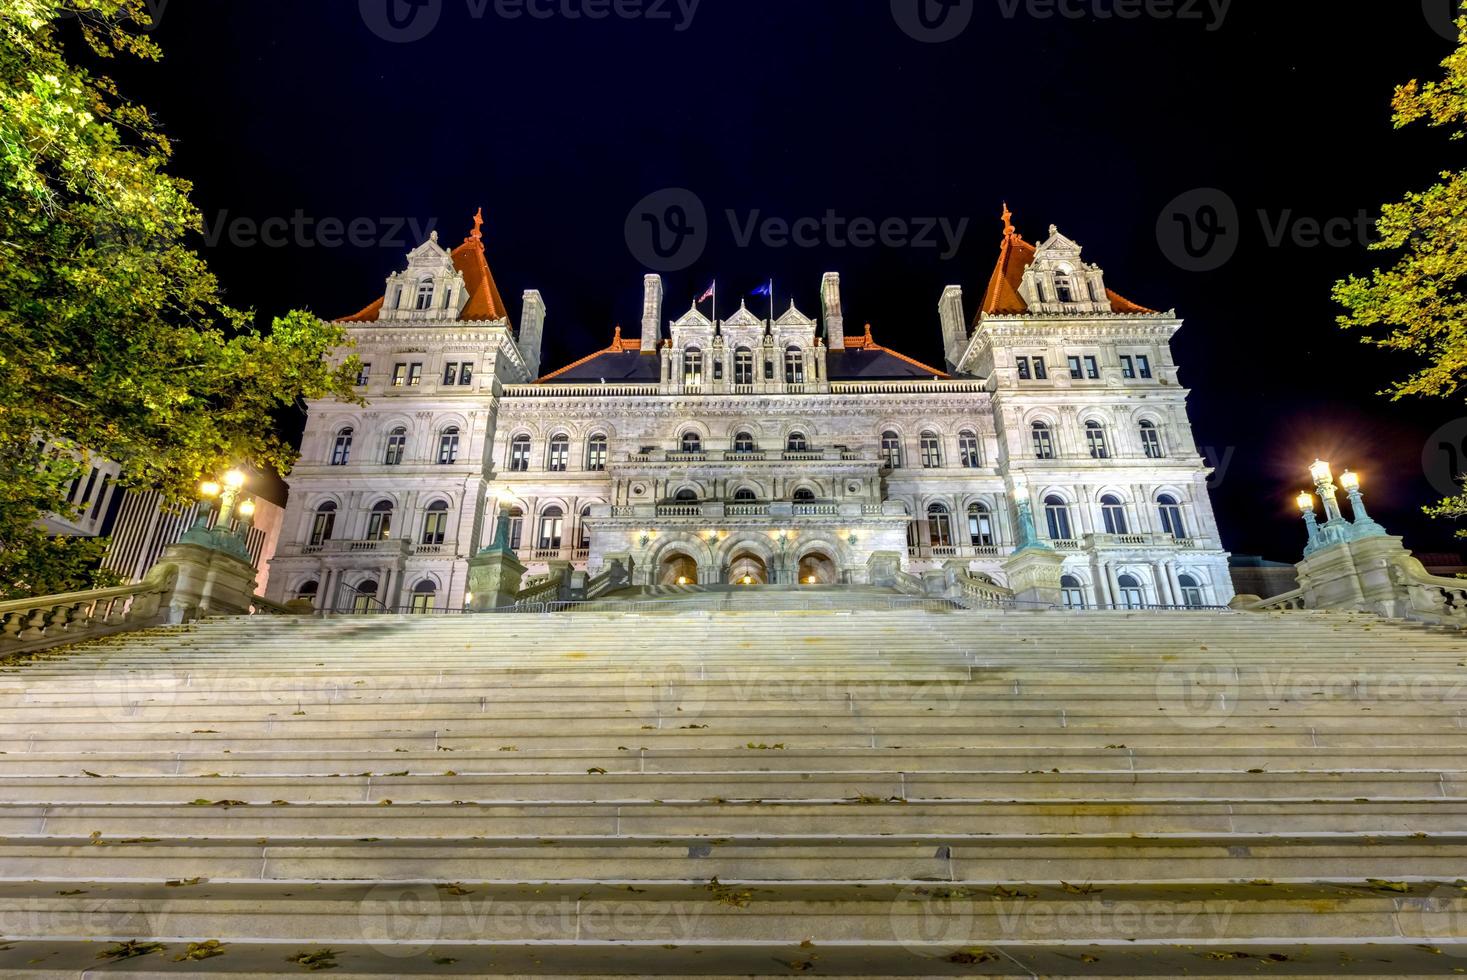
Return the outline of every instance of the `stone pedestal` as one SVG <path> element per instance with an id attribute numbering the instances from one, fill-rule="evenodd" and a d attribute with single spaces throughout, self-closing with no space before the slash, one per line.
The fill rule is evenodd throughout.
<path id="1" fill-rule="evenodd" d="M 870 586 L 894 589 L 897 585 L 902 568 L 902 555 L 896 552 L 876 551 L 871 554 L 867 563 Z"/>
<path id="2" fill-rule="evenodd" d="M 198 544 L 180 542 L 169 547 L 160 558 L 159 564 L 177 568 L 177 581 L 168 600 L 167 623 L 178 624 L 209 616 L 230 616 L 247 614 L 252 607 L 256 584 L 256 569 L 247 561 L 230 554 Z"/>
<path id="3" fill-rule="evenodd" d="M 1015 593 L 1015 601 L 1026 606 L 1057 606 L 1062 602 L 1061 582 L 1064 559 L 1060 554 L 1047 548 L 1023 548 L 1010 556 L 1003 566 L 1007 581 L 1007 587 Z"/>
<path id="4" fill-rule="evenodd" d="M 1404 618 L 1412 612 L 1412 592 L 1408 585 L 1409 580 L 1426 578 L 1427 574 L 1420 562 L 1403 546 L 1401 537 L 1372 536 L 1330 545 L 1315 551 L 1298 564 L 1298 575 L 1306 609 L 1357 609 L 1393 618 Z"/>
<path id="5" fill-rule="evenodd" d="M 468 588 L 474 599 L 468 604 L 471 611 L 480 612 L 514 605 L 527 568 L 509 551 L 489 551 L 469 559 Z"/>

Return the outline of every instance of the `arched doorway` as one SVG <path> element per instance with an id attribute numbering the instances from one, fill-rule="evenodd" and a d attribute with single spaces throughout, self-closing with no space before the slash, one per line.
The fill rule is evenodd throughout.
<path id="1" fill-rule="evenodd" d="M 798 572 L 798 582 L 803 585 L 833 585 L 839 582 L 839 572 L 835 562 L 825 555 L 817 552 L 813 552 L 801 557 Z"/>
<path id="2" fill-rule="evenodd" d="M 763 559 L 754 553 L 745 551 L 734 555 L 729 566 L 728 579 L 729 583 L 738 586 L 754 586 L 767 585 L 769 581 L 768 569 Z"/>
<path id="3" fill-rule="evenodd" d="M 698 566 L 696 560 L 684 553 L 679 552 L 668 555 L 661 563 L 658 579 L 658 584 L 666 586 L 685 586 L 698 584 Z"/>

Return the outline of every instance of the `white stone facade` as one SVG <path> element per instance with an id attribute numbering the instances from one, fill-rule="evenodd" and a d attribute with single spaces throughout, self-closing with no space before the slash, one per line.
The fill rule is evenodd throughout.
<path id="1" fill-rule="evenodd" d="M 1102 270 L 1081 260 L 1079 247 L 1057 232 L 1035 247 L 1007 228 L 999 264 L 970 326 L 960 287 L 948 287 L 938 307 L 949 364 L 931 368 L 844 329 L 838 275 L 822 280 L 820 323 L 791 308 L 772 323 L 744 309 L 715 324 L 695 308 L 670 323 L 663 318 L 663 282 L 648 276 L 641 340 L 626 340 L 541 378 L 538 351 L 547 313 L 538 293 L 527 291 L 519 330 L 511 323 L 489 274 L 477 228 L 453 253 L 430 241 L 414 251 L 378 303 L 345 322 L 367 371 L 361 388 L 368 406 L 313 403 L 270 581 L 272 599 L 313 595 L 320 605 L 458 608 L 465 603 L 467 559 L 491 542 L 495 501 L 514 507 L 513 544 L 532 575 L 559 561 L 597 572 L 612 555 L 630 561 L 635 585 L 864 582 L 873 553 L 897 553 L 914 573 L 959 561 L 1003 584 L 1003 562 L 1021 540 L 1016 500 L 1029 500 L 1040 535 L 1063 554 L 1067 602 L 1092 606 L 1226 604 L 1233 595 L 1227 566 L 1169 343 L 1181 320 L 1134 305 L 1106 288 Z"/>

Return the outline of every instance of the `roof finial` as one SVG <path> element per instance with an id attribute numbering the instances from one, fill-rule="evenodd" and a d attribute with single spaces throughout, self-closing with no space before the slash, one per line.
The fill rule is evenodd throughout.
<path id="1" fill-rule="evenodd" d="M 613 341 L 611 346 L 615 349 L 620 350 L 622 349 L 622 327 L 618 324 L 615 328 Z"/>
<path id="2" fill-rule="evenodd" d="M 1015 236 L 1016 230 L 1012 222 L 1013 215 L 1006 201 L 1004 203 L 1002 217 L 1005 226 L 1004 231 L 1005 238 L 1009 238 Z"/>
<path id="3" fill-rule="evenodd" d="M 864 338 L 867 346 L 873 345 L 874 341 L 872 335 L 872 327 L 870 323 L 866 323 L 865 326 Z"/>
<path id="4" fill-rule="evenodd" d="M 477 211 L 473 218 L 474 226 L 469 236 L 472 240 L 481 241 L 483 237 L 482 228 L 484 223 L 483 210 L 481 206 Z"/>

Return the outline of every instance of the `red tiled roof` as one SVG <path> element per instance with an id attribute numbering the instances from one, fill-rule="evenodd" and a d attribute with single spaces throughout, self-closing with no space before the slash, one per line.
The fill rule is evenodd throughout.
<path id="1" fill-rule="evenodd" d="M 457 319 L 461 321 L 487 321 L 509 319 L 508 313 L 487 262 L 482 243 L 483 216 L 481 209 L 474 217 L 474 227 L 462 244 L 450 253 L 455 269 L 463 276 L 469 299 Z M 385 302 L 384 296 L 357 313 L 336 322 L 344 323 L 369 323 L 378 321 Z"/>
<path id="2" fill-rule="evenodd" d="M 1037 248 L 1023 239 L 1012 224 L 1012 214 L 1005 204 L 1004 214 L 1005 232 L 998 260 L 976 317 L 980 319 L 985 315 L 1021 315 L 1028 312 L 1028 307 L 1019 292 L 1025 271 L 1034 261 Z M 1157 312 L 1130 301 L 1112 290 L 1106 289 L 1112 312 L 1119 314 L 1152 314 Z"/>
<path id="3" fill-rule="evenodd" d="M 602 357 L 608 355 L 642 351 L 642 343 L 641 339 L 623 339 L 622 334 L 622 329 L 619 324 L 615 329 L 613 340 L 609 347 L 593 353 L 562 368 L 538 379 L 537 384 L 553 380 Z"/>
<path id="4" fill-rule="evenodd" d="M 874 341 L 871 324 L 867 323 L 865 327 L 864 335 L 858 336 L 847 335 L 844 339 L 846 350 L 862 350 L 874 353 L 883 353 L 902 361 L 936 377 L 945 378 L 950 376 L 946 373 L 899 352 L 880 345 Z"/>

